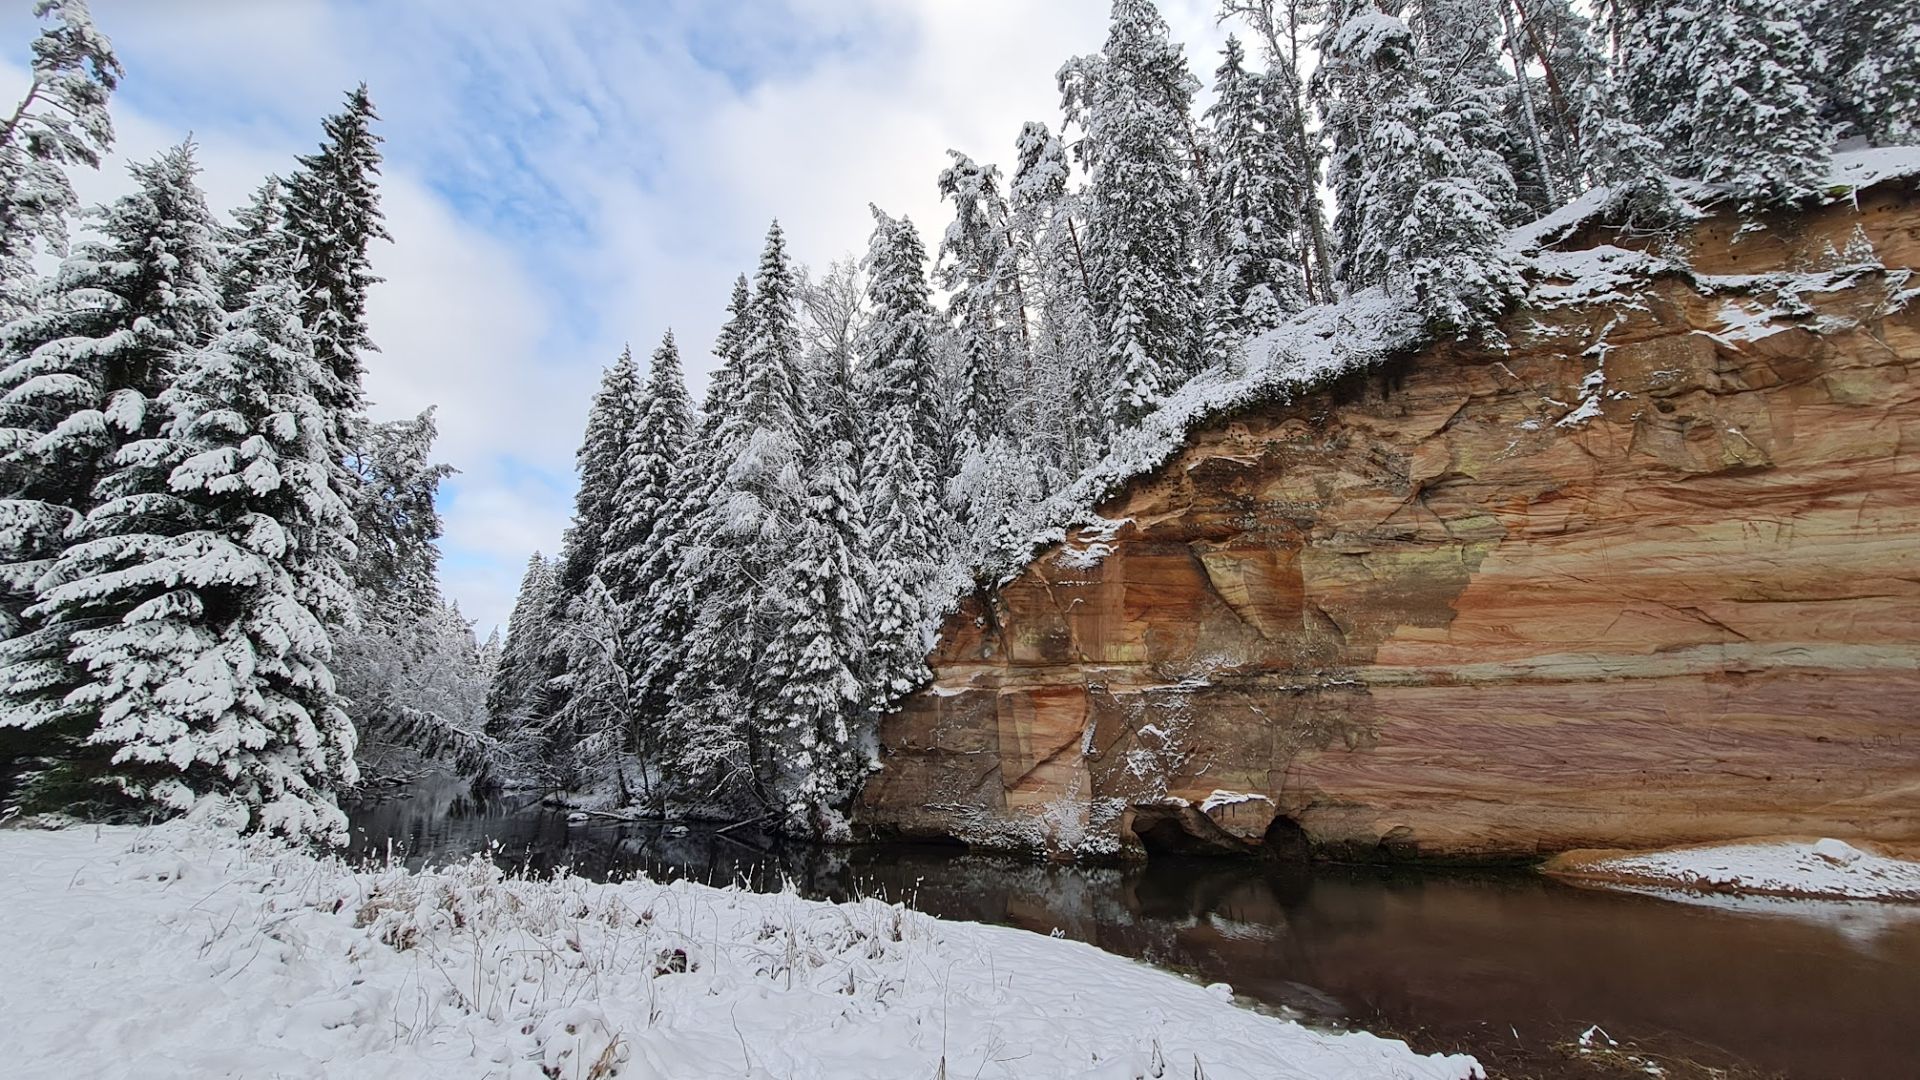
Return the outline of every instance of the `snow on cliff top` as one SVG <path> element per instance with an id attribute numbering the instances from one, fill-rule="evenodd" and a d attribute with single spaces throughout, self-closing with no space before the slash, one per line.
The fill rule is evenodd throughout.
<path id="1" fill-rule="evenodd" d="M 682 883 L 507 880 L 480 860 L 417 875 L 396 867 L 366 871 L 178 823 L 162 826 L 0 831 L 1 1072 L 20 1078 L 265 1076 L 300 1077 L 684 1080 L 1035 1077 L 1122 1080 L 1156 1075 L 1249 1078 L 1449 1080 L 1480 1075 L 1470 1057 L 1422 1055 L 1371 1034 L 1326 1034 L 1233 1006 L 1224 987 L 1206 988 L 1082 944 L 1007 928 L 947 922 L 874 901 L 838 905 Z"/>
<path id="2" fill-rule="evenodd" d="M 1237 369 L 1213 368 L 1199 374 L 1163 402 L 1139 427 L 1118 433 L 1109 454 L 1080 475 L 1074 482 L 1037 506 L 1031 516 L 1032 530 L 1013 532 L 1031 537 L 1026 543 L 998 551 L 989 570 L 1006 578 L 1018 572 L 1037 551 L 1063 541 L 1069 528 L 1100 522 L 1094 509 L 1133 478 L 1153 471 L 1179 453 L 1191 431 L 1210 420 L 1260 402 L 1286 400 L 1291 394 L 1321 384 L 1334 377 L 1379 363 L 1426 340 L 1418 318 L 1379 288 L 1371 288 L 1336 304 L 1316 306 L 1300 313 L 1284 325 L 1249 342 Z"/>
<path id="3" fill-rule="evenodd" d="M 1117 435 L 1110 453 L 1061 491 L 1034 507 L 1026 528 L 1008 531 L 1026 539 L 993 553 L 985 570 L 1002 583 L 1017 574 L 1038 554 L 1064 541 L 1071 528 L 1100 523 L 1095 509 L 1133 479 L 1151 472 L 1178 455 L 1191 432 L 1208 421 L 1260 402 L 1282 402 L 1338 376 L 1373 365 L 1427 343 L 1430 339 L 1416 313 L 1377 287 L 1299 313 L 1282 326 L 1247 343 L 1237 368 L 1205 370 L 1168 398 L 1140 427 Z M 1671 260 L 1610 246 L 1578 251 L 1551 250 L 1605 211 L 1614 199 L 1600 188 L 1509 234 L 1505 249 L 1528 263 L 1529 302 L 1553 305 L 1600 302 L 1621 296 L 1621 289 L 1674 266 Z M 1827 199 L 1840 202 L 1875 184 L 1920 176 L 1920 146 L 1843 151 L 1835 154 Z M 1706 185 L 1688 184 L 1684 194 L 1701 206 L 1714 202 L 1718 194 Z"/>

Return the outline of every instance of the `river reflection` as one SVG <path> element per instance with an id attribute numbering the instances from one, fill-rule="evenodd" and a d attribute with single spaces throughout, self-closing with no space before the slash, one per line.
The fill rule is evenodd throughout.
<path id="1" fill-rule="evenodd" d="M 1061 933 L 1111 951 L 1235 986 L 1237 994 L 1321 1024 L 1387 1028 L 1426 1049 L 1466 1049 L 1481 1055 L 1497 1076 L 1608 1076 L 1561 1049 L 1592 1025 L 1661 1057 L 1794 1077 L 1863 1080 L 1920 1075 L 1920 908 L 1863 904 L 1798 904 L 1767 900 L 1693 903 L 1575 887 L 1523 872 L 1473 873 L 1172 860 L 1135 868 L 1056 866 L 932 846 L 884 845 L 838 848 L 783 844 L 749 834 L 566 820 L 566 815 L 511 799 L 474 799 L 455 781 L 417 785 L 413 796 L 355 808 L 353 822 L 364 851 L 392 851 L 416 866 L 489 850 L 500 864 L 544 874 L 561 865 L 602 880 L 636 874 L 773 888 L 788 880 L 804 895 L 830 899 L 879 894 L 936 915 Z"/>

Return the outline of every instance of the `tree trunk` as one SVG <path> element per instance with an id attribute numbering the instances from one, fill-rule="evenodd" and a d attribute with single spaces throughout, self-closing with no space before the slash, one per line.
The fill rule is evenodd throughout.
<path id="1" fill-rule="evenodd" d="M 1559 206 L 1562 201 L 1559 185 L 1554 174 L 1554 164 L 1549 156 L 1534 106 L 1530 79 L 1526 72 L 1527 52 L 1521 45 L 1516 29 L 1512 8 L 1504 1 L 1499 5 L 1506 34 L 1508 49 L 1515 65 L 1516 84 L 1523 117 L 1538 160 L 1549 209 Z"/>

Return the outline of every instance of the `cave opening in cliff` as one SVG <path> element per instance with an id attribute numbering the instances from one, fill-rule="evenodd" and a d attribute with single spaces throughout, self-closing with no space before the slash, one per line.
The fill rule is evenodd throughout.
<path id="1" fill-rule="evenodd" d="M 1251 847 L 1220 828 L 1204 815 L 1189 806 L 1173 805 L 1135 806 L 1132 827 L 1135 836 L 1150 859 L 1160 855 L 1183 856 L 1244 856 L 1254 853 Z"/>
<path id="2" fill-rule="evenodd" d="M 1263 834 L 1262 847 L 1268 857 L 1287 862 L 1307 862 L 1310 858 L 1310 847 L 1306 833 L 1296 820 L 1284 814 L 1276 814 Z"/>

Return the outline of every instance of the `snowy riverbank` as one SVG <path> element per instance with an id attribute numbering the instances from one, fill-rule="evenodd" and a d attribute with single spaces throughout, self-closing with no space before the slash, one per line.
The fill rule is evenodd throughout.
<path id="1" fill-rule="evenodd" d="M 1076 943 L 1005 928 L 945 922 L 875 901 L 837 905 L 684 884 L 504 881 L 491 866 L 477 862 L 417 875 L 396 868 L 368 871 L 179 824 L 149 828 L 0 829 L 0 1036 L 0 1072 L 19 1077 L 539 1077 L 704 1078 L 1164 1077 L 1440 1080 L 1478 1075 L 1468 1057 L 1419 1057 L 1403 1044 L 1364 1034 L 1329 1035 L 1233 1006 L 1225 994 Z"/>
<path id="2" fill-rule="evenodd" d="M 1833 838 L 1810 841 L 1784 839 L 1683 848 L 1633 855 L 1573 851 L 1548 863 L 1547 871 L 1573 879 L 1639 887 L 1664 887 L 1709 892 L 1847 900 L 1920 901 L 1920 863 L 1875 855 Z"/>

